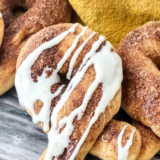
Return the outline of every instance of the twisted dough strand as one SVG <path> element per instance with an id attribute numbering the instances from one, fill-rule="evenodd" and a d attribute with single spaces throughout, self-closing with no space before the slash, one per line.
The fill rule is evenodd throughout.
<path id="1" fill-rule="evenodd" d="M 121 56 L 123 64 L 124 78 L 123 83 L 122 106 L 127 113 L 134 119 L 141 122 L 145 125 L 151 128 L 156 135 L 160 137 L 160 107 L 159 109 L 160 103 L 160 73 L 158 68 L 160 65 L 160 21 L 154 21 L 148 23 L 128 34 L 120 43 L 117 48 L 117 53 Z"/>

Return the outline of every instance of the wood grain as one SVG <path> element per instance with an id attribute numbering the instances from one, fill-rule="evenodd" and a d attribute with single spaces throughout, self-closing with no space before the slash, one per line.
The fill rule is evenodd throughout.
<path id="1" fill-rule="evenodd" d="M 0 160 L 39 160 L 40 157 L 42 153 L 47 146 L 48 141 L 47 139 L 47 135 L 43 133 L 39 127 L 37 125 L 33 124 L 31 118 L 23 108 L 19 105 L 17 95 L 15 91 L 15 87 L 8 92 L 0 98 Z M 98 160 L 98 158 L 94 157 L 88 154 L 85 160 Z M 160 154 L 157 154 L 155 158 L 152 160 L 160 160 Z"/>

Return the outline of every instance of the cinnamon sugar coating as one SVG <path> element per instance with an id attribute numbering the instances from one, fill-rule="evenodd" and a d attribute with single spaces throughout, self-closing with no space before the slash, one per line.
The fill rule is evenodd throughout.
<path id="1" fill-rule="evenodd" d="M 64 40 L 57 45 L 53 47 L 42 52 L 42 53 L 36 61 L 32 67 L 32 78 L 36 84 L 37 76 L 41 75 L 45 67 L 47 66 L 53 69 L 55 69 L 58 63 L 67 51 L 71 46 L 76 36 L 83 30 L 83 26 L 78 25 L 76 29 L 75 33 L 71 33 L 63 39 Z M 81 120 L 77 120 L 77 117 L 75 118 L 73 123 L 74 127 L 74 130 L 70 138 L 70 143 L 68 147 L 63 154 L 64 155 L 59 156 L 58 160 L 66 160 L 70 157 L 84 133 L 91 119 L 94 115 L 94 112 L 101 98 L 102 94 L 102 84 L 99 84 L 98 88 L 94 92 L 87 106 L 87 108 Z M 111 101 L 110 105 L 106 107 L 105 116 L 105 120 L 102 113 L 96 123 L 92 126 L 88 136 L 87 137 L 75 159 L 78 160 L 82 160 L 86 155 L 89 151 L 99 135 L 103 130 L 106 125 L 113 117 L 118 111 L 120 106 L 121 100 L 121 88 L 117 93 L 113 100 Z M 82 104 L 85 94 L 92 83 L 95 79 L 96 73 L 93 65 L 89 67 L 81 81 L 73 91 L 68 99 L 58 114 L 58 122 L 65 116 L 69 115 L 71 112 Z M 73 24 L 59 24 L 44 29 L 37 33 L 28 40 L 25 45 L 22 49 L 17 62 L 17 69 L 27 56 L 31 53 L 39 46 L 43 43 L 50 40 L 65 31 L 69 29 Z M 73 68 L 72 77 L 75 75 L 85 55 L 89 52 L 91 48 L 93 43 L 99 38 L 99 34 L 97 33 L 89 40 L 83 49 L 75 63 Z M 76 48 L 60 70 L 59 73 L 61 75 L 66 75 L 69 65 L 71 58 L 75 52 L 79 47 L 94 31 L 87 29 L 84 35 L 79 40 L 78 44 Z M 59 100 L 64 90 L 60 95 L 53 99 L 50 108 L 51 112 Z M 61 84 L 56 84 L 51 87 L 51 91 L 55 93 L 55 89 L 59 87 L 58 85 L 63 85 Z M 44 153 L 41 159 L 44 160 L 45 153 Z M 99 49 L 100 50 L 104 44 L 102 44 Z M 38 106 L 38 100 L 36 106 Z"/>
<path id="2" fill-rule="evenodd" d="M 14 79 L 16 67 L 15 68 L 16 64 L 17 58 L 21 49 L 25 43 L 28 38 L 29 37 L 45 27 L 55 24 L 60 23 L 70 22 L 71 17 L 71 13 L 72 11 L 70 6 L 68 0 L 31 0 L 13 0 L 15 1 L 7 0 L 0 0 L 0 12 L 2 12 L 4 19 L 4 21 L 6 26 L 4 39 L 0 53 L 0 95 L 2 94 L 12 87 L 14 83 Z M 13 18 L 12 9 L 17 6 L 21 6 L 29 10 L 27 10 L 27 11 L 16 19 Z"/>
<path id="3" fill-rule="evenodd" d="M 145 126 L 141 123 L 137 121 L 133 120 L 132 125 L 136 127 L 139 131 L 142 138 L 142 145 L 140 153 L 137 159 L 138 160 L 148 160 L 153 158 L 156 154 L 157 153 L 159 152 L 160 148 L 160 138 L 154 134 L 152 130 L 149 128 Z"/>
<path id="4" fill-rule="evenodd" d="M 151 128 L 156 135 L 160 137 L 160 73 L 158 68 L 160 65 L 160 21 L 154 21 L 148 23 L 128 34 L 120 43 L 117 48 L 117 53 L 121 56 L 123 64 L 124 78 L 123 83 L 122 106 L 127 113 L 134 119 L 141 122 L 145 125 Z"/>

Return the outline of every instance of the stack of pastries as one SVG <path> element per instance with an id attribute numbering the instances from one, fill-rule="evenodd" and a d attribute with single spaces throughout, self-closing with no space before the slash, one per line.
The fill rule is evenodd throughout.
<path id="1" fill-rule="evenodd" d="M 77 23 L 71 23 L 72 8 L 67 0 L 38 0 L 28 1 L 16 0 L 12 2 L 9 0 L 0 0 L 0 38 L 0 96 L 7 91 L 15 84 L 20 104 L 25 108 L 29 115 L 33 118 L 33 122 L 39 125 L 48 136 L 48 146 L 40 158 L 42 160 L 83 160 L 88 153 L 104 160 L 148 160 L 153 158 L 156 153 L 160 150 L 160 111 L 159 107 L 160 101 L 160 80 L 158 67 L 160 66 L 160 60 L 159 56 L 160 48 L 160 21 L 156 21 L 150 22 L 128 34 L 119 44 L 115 50 L 105 37 L 87 27 Z M 130 117 L 134 119 L 131 124 L 121 121 L 115 120 L 114 116 L 119 112 L 120 106 L 127 112 Z M 15 6 L 22 6 L 26 11 L 17 18 L 13 15 L 12 11 Z"/>

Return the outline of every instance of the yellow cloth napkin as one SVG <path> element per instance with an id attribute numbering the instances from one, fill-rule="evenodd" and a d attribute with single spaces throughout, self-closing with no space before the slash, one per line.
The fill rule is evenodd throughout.
<path id="1" fill-rule="evenodd" d="M 92 29 L 107 37 L 108 40 L 116 47 L 117 45 L 124 36 L 131 31 L 139 26 L 140 26 L 145 23 L 152 20 L 160 20 L 160 0 L 69 0 L 72 6 L 85 25 L 89 26 Z"/>

